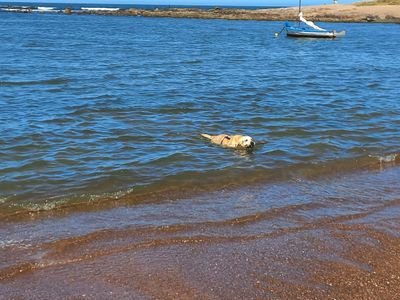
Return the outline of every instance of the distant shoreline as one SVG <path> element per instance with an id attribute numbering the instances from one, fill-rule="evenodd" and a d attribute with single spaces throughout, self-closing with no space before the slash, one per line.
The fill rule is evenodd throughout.
<path id="1" fill-rule="evenodd" d="M 205 9 L 201 8 L 154 8 L 150 9 L 134 8 L 115 9 L 98 7 L 98 9 L 93 7 L 89 10 L 75 10 L 67 7 L 56 12 L 70 14 L 128 16 L 157 17 L 186 18 L 211 19 L 244 20 L 252 20 L 275 21 L 296 20 L 298 13 L 298 7 L 255 9 L 229 8 L 221 8 L 217 7 Z M 340 4 L 309 6 L 304 6 L 302 10 L 305 17 L 313 21 L 330 22 L 362 22 L 385 23 L 400 23 L 400 5 L 360 5 L 356 3 L 354 4 Z M 7 10 L 10 12 L 31 13 L 55 13 L 48 10 L 37 11 L 39 10 L 24 7 L 20 9 Z"/>

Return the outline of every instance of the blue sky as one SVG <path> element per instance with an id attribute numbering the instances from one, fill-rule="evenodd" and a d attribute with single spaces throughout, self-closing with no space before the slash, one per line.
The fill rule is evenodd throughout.
<path id="1" fill-rule="evenodd" d="M 178 5 L 218 5 L 247 6 L 294 6 L 298 5 L 298 0 L 263 0 L 265 1 L 257 0 L 138 0 L 134 1 L 116 0 L 61 0 L 63 1 L 52 0 L 0 0 L 0 2 L 35 2 L 70 3 L 79 3 L 120 4 L 155 4 Z M 303 5 L 330 4 L 332 3 L 332 0 L 302 0 Z M 351 3 L 356 0 L 339 0 L 339 3 Z"/>

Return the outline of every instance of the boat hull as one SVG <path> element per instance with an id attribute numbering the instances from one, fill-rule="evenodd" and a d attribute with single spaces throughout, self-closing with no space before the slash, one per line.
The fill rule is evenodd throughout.
<path id="1" fill-rule="evenodd" d="M 291 27 L 286 27 L 286 30 L 287 36 L 292 37 L 314 38 L 333 38 L 340 37 L 345 35 L 345 31 L 342 31 L 338 32 L 334 30 L 332 31 L 322 31 L 309 29 L 300 27 L 296 27 L 290 26 Z"/>

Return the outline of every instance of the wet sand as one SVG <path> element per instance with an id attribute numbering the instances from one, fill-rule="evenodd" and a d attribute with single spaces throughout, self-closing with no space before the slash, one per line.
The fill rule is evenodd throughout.
<path id="1" fill-rule="evenodd" d="M 184 200 L 172 200 L 156 204 L 126 207 L 99 212 L 75 214 L 62 218 L 52 218 L 5 224 L 0 227 L 1 233 L 7 232 L 7 243 L 0 247 L 0 287 L 3 299 L 204 299 L 397 299 L 400 294 L 400 204 L 398 181 L 400 169 L 396 167 L 316 180 L 303 180 L 266 186 L 262 185 L 230 191 L 224 191 Z M 299 200 L 297 204 L 288 204 L 293 197 Z"/>
<path id="2" fill-rule="evenodd" d="M 6 299 L 59 298 L 77 298 L 104 299 L 110 297 L 118 299 L 318 299 L 396 299 L 400 294 L 400 238 L 374 227 L 374 225 L 342 224 L 343 220 L 333 219 L 311 223 L 295 228 L 278 230 L 270 234 L 241 235 L 252 220 L 233 221 L 221 227 L 215 224 L 216 228 L 200 225 L 191 228 L 175 227 L 161 227 L 150 230 L 133 230 L 95 233 L 78 239 L 69 239 L 45 246 L 46 254 L 39 263 L 25 263 L 1 272 L 0 277 L 3 295 Z M 238 231 L 234 234 L 227 234 L 226 231 Z M 397 219 L 393 225 L 400 225 Z"/>

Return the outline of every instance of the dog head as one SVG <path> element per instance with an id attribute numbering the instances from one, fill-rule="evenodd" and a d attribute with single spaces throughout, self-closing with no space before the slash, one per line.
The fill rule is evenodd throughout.
<path id="1" fill-rule="evenodd" d="M 255 146 L 255 143 L 253 139 L 249 136 L 243 136 L 240 140 L 240 146 L 247 149 L 252 148 Z"/>

